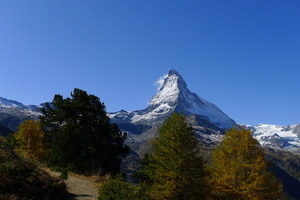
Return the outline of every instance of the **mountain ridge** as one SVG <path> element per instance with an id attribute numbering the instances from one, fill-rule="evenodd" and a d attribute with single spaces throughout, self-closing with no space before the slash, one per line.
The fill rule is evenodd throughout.
<path id="1" fill-rule="evenodd" d="M 38 105 L 25 105 L 15 100 L 11 100 L 1 97 L 0 98 L 0 107 L 11 107 L 23 109 L 38 109 L 42 107 L 42 104 Z"/>
<path id="2" fill-rule="evenodd" d="M 108 113 L 112 123 L 116 123 L 122 131 L 129 133 L 127 143 L 133 144 L 135 150 L 142 144 L 146 143 L 157 135 L 158 129 L 161 125 L 173 112 L 177 112 L 185 114 L 189 123 L 193 126 L 197 137 L 205 144 L 210 145 L 221 141 L 226 129 L 238 125 L 221 110 L 217 106 L 193 93 L 188 89 L 187 84 L 181 75 L 176 70 L 172 69 L 161 79 L 161 84 L 158 91 L 150 100 L 147 107 L 141 110 L 129 111 L 122 110 L 118 112 Z M 283 126 L 273 125 L 259 125 L 254 126 L 246 125 L 246 127 L 253 130 L 253 135 L 262 145 L 283 150 L 297 152 L 300 148 L 300 124 L 296 125 Z M 17 101 L 0 97 L 0 123 L 12 131 L 16 131 L 18 126 L 24 121 L 32 118 L 37 119 L 41 114 L 40 109 L 45 104 L 35 105 L 25 105 Z M 286 131 L 289 126 L 290 130 Z"/>
<path id="3" fill-rule="evenodd" d="M 5 98 L 1 97 L 0 98 L 0 123 L 1 123 L 6 127 L 13 131 L 16 131 L 18 126 L 24 121 L 32 118 L 37 119 L 41 114 L 40 109 L 43 105 L 37 105 L 39 106 L 32 105 L 28 106 L 14 100 L 9 100 Z"/>
<path id="4" fill-rule="evenodd" d="M 261 123 L 255 126 L 248 125 L 244 125 L 246 128 L 251 129 L 253 133 L 253 137 L 259 141 L 262 146 L 266 146 L 275 149 L 279 149 L 291 152 L 298 153 L 299 153 L 300 147 L 300 123 L 297 125 L 283 125 L 263 124 Z"/>
<path id="5" fill-rule="evenodd" d="M 176 70 L 172 69 L 164 77 L 163 81 L 160 80 L 161 85 L 158 91 L 151 99 L 147 108 L 142 110 L 130 111 L 121 110 L 121 111 L 108 114 L 112 122 L 118 124 L 121 130 L 129 133 L 127 142 L 129 146 L 138 151 L 145 152 L 139 148 L 157 135 L 158 129 L 165 119 L 169 117 L 171 113 L 176 112 L 185 114 L 188 122 L 192 125 L 199 140 L 205 145 L 212 145 L 217 144 L 221 141 L 226 129 L 230 128 L 236 125 L 241 126 L 245 126 L 253 131 L 253 136 L 264 146 L 292 152 L 297 152 L 300 148 L 300 125 L 288 125 L 293 128 L 287 132 L 284 130 L 289 126 L 267 125 L 262 126 L 258 125 L 254 126 L 250 125 L 241 125 L 237 124 L 216 106 L 212 103 L 200 97 L 196 94 L 189 91 L 187 84 L 181 75 Z M 293 131 L 297 129 L 297 134 Z"/>
<path id="6" fill-rule="evenodd" d="M 116 123 L 121 130 L 128 133 L 128 138 L 126 142 L 137 154 L 142 155 L 148 152 L 150 147 L 149 143 L 156 137 L 159 128 L 168 117 L 174 112 L 183 113 L 186 117 L 188 123 L 192 125 L 195 131 L 196 137 L 205 145 L 211 145 L 216 144 L 221 141 L 221 136 L 224 135 L 226 129 L 230 128 L 236 125 L 235 121 L 230 118 L 215 105 L 193 93 L 187 88 L 187 84 L 181 75 L 176 70 L 172 69 L 162 78 L 164 78 L 158 91 L 151 99 L 148 106 L 145 109 L 133 111 L 128 111 L 122 110 L 118 112 L 108 113 L 112 123 Z"/>
<path id="7" fill-rule="evenodd" d="M 171 69 L 168 74 L 164 79 L 163 83 L 156 95 L 153 96 L 149 102 L 149 106 L 143 110 L 131 111 L 122 111 L 109 114 L 113 121 L 118 123 L 121 119 L 128 122 L 129 121 L 133 123 L 143 123 L 143 121 L 148 120 L 156 119 L 175 111 L 180 113 L 182 112 L 187 115 L 196 114 L 220 127 L 218 128 L 225 129 L 230 128 L 236 124 L 235 122 L 224 113 L 216 106 L 208 101 L 189 91 L 186 83 L 180 74 L 175 70 Z"/>

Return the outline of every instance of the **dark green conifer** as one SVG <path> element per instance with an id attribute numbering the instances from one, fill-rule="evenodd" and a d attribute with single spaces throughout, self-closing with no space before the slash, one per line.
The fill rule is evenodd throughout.
<path id="1" fill-rule="evenodd" d="M 104 104 L 100 102 L 99 98 L 93 95 L 88 95 L 85 91 L 75 88 L 73 93 L 71 93 L 71 98 L 64 99 L 61 95 L 55 95 L 53 100 L 52 105 L 47 104 L 45 108 L 42 109 L 43 114 L 41 117 L 41 121 L 46 133 L 46 138 L 49 145 L 50 151 L 48 159 L 50 164 L 64 168 L 72 168 L 80 172 L 101 172 L 99 173 L 115 172 L 119 171 L 121 158 L 123 156 L 128 152 L 128 148 L 123 143 L 126 138 L 126 134 L 122 133 L 115 124 L 110 123 L 106 113 Z"/>

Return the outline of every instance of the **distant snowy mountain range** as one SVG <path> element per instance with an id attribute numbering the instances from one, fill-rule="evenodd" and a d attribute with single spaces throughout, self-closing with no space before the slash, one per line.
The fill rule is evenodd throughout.
<path id="1" fill-rule="evenodd" d="M 147 151 L 153 138 L 157 135 L 158 129 L 167 118 L 175 111 L 185 114 L 189 123 L 195 128 L 196 135 L 203 144 L 208 145 L 216 144 L 221 141 L 226 129 L 230 128 L 238 124 L 212 103 L 200 97 L 196 94 L 189 91 L 186 83 L 182 77 L 177 71 L 172 69 L 161 81 L 161 86 L 156 95 L 152 97 L 147 108 L 135 111 L 128 111 L 122 110 L 118 112 L 108 114 L 112 122 L 118 124 L 121 130 L 130 133 L 127 142 L 137 154 L 142 154 Z M 274 125 L 260 124 L 256 126 L 244 125 L 248 128 L 252 129 L 253 135 L 262 145 L 274 148 L 295 152 L 300 152 L 300 124 L 296 125 L 280 126 Z M 0 97 L 0 123 L 12 130 L 15 131 L 20 123 L 26 119 L 37 118 L 41 115 L 40 109 L 44 105 L 30 105 L 28 106 L 16 101 L 7 99 Z"/>
<path id="2" fill-rule="evenodd" d="M 151 99 L 147 108 L 143 110 L 133 111 L 122 111 L 114 113 L 110 113 L 109 115 L 113 122 L 118 124 L 121 129 L 129 133 L 129 137 L 128 144 L 132 147 L 139 153 L 143 152 L 143 145 L 148 143 L 157 133 L 157 129 L 169 115 L 175 111 L 184 113 L 187 117 L 188 122 L 194 127 L 197 136 L 203 144 L 210 145 L 220 142 L 226 129 L 230 128 L 238 124 L 224 113 L 216 106 L 208 101 L 189 91 L 186 83 L 180 74 L 175 70 L 170 70 L 168 74 L 161 81 L 162 84 L 157 94 Z M 270 147 L 294 152 L 299 151 L 300 143 L 300 125 L 279 126 L 273 125 L 260 124 L 256 126 L 252 126 L 246 125 L 246 128 L 250 128 L 253 132 L 253 135 L 262 145 Z"/>
<path id="3" fill-rule="evenodd" d="M 12 100 L 10 100 L 0 97 L 0 123 L 2 124 L 11 130 L 16 131 L 18 126 L 20 125 L 20 123 L 28 119 L 37 118 L 41 115 L 40 108 L 44 106 L 42 105 L 37 105 L 39 106 L 32 105 L 28 106 L 16 101 Z"/>
<path id="4" fill-rule="evenodd" d="M 270 147 L 271 148 L 280 149 L 293 152 L 297 152 L 300 153 L 300 123 L 297 125 L 292 125 L 282 126 L 266 124 L 260 124 L 256 126 L 252 126 L 246 125 L 247 128 L 252 129 L 254 138 L 255 138 L 259 141 L 261 145 Z"/>

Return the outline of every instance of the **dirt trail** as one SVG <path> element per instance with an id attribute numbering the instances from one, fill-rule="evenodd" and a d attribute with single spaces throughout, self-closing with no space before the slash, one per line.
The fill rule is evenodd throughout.
<path id="1" fill-rule="evenodd" d="M 69 200 L 97 200 L 98 194 L 99 183 L 97 183 L 97 177 L 92 177 L 94 176 L 88 177 L 72 173 L 68 173 L 68 178 L 65 182 L 67 186 L 67 190 L 69 194 L 68 197 Z M 50 174 L 50 175 L 55 177 L 59 177 L 60 173 L 58 172 L 54 172 L 48 169 L 45 170 Z"/>

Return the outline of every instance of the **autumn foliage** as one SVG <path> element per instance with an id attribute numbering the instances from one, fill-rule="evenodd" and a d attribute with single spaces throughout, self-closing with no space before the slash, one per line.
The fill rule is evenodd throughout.
<path id="1" fill-rule="evenodd" d="M 264 156 L 264 153 L 257 140 L 252 137 L 251 130 L 241 129 L 236 127 L 230 130 L 228 130 L 221 143 L 212 154 L 212 180 L 214 188 L 214 194 L 216 199 L 236 199 L 240 200 L 247 199 L 255 200 L 274 199 L 278 199 L 282 194 L 282 186 L 272 173 L 268 169 L 268 164 Z"/>
<path id="2" fill-rule="evenodd" d="M 17 133 L 14 135 L 19 144 L 17 150 L 23 157 L 33 159 L 39 159 L 43 158 L 44 155 L 45 157 L 45 149 L 43 145 L 44 133 L 42 130 L 40 121 L 31 119 L 22 123 L 19 127 Z"/>

